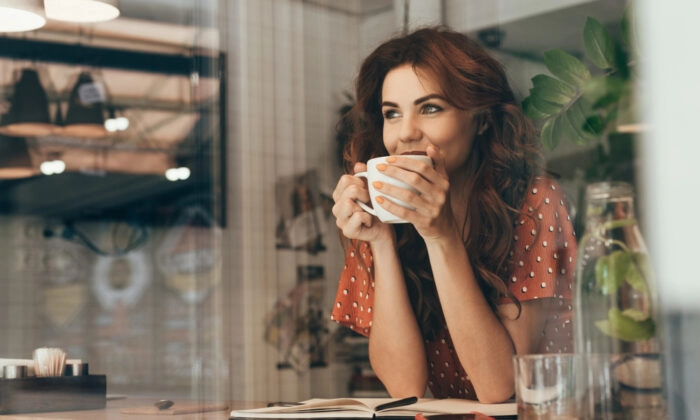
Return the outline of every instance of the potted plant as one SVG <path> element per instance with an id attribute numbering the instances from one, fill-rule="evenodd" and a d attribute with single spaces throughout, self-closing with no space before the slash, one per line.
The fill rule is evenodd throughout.
<path id="1" fill-rule="evenodd" d="M 579 146 L 587 146 L 594 142 L 598 142 L 596 146 L 604 147 L 602 140 L 605 134 L 618 131 L 619 123 L 634 115 L 632 98 L 636 81 L 634 66 L 637 54 L 631 35 L 629 12 L 625 12 L 620 24 L 620 39 L 613 38 L 605 27 L 595 18 L 587 17 L 583 32 L 583 38 L 586 57 L 593 66 L 593 70 L 580 59 L 560 49 L 552 49 L 544 52 L 544 63 L 552 75 L 539 74 L 532 78 L 533 86 L 522 104 L 525 113 L 534 120 L 542 122 L 541 136 L 544 146 L 553 150 L 563 139 Z"/>

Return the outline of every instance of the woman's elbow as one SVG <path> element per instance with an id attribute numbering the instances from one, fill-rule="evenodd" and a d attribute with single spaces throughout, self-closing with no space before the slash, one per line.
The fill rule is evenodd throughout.
<path id="1" fill-rule="evenodd" d="M 477 391 L 477 398 L 480 403 L 489 404 L 503 403 L 511 399 L 514 395 L 514 387 L 505 387 L 497 389 L 483 390 L 481 392 Z"/>
<path id="2" fill-rule="evenodd" d="M 415 381 L 412 383 L 398 381 L 394 383 L 387 383 L 383 382 L 387 391 L 392 398 L 403 398 L 410 397 L 414 396 L 420 398 L 424 397 L 426 388 L 426 382 L 419 383 Z"/>
<path id="3" fill-rule="evenodd" d="M 424 397 L 427 385 L 427 369 L 419 367 L 411 368 L 392 366 L 387 366 L 375 363 L 370 356 L 371 364 L 377 376 L 380 380 L 391 397 L 396 398 L 402 398 L 414 396 L 419 397 Z"/>

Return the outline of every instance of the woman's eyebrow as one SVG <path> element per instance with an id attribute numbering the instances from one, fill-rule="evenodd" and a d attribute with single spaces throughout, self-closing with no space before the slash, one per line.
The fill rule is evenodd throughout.
<path id="1" fill-rule="evenodd" d="M 436 94 L 430 94 L 419 98 L 414 101 L 415 106 L 416 105 L 429 100 L 431 99 L 435 99 L 446 100 L 442 95 Z"/>
<path id="2" fill-rule="evenodd" d="M 413 101 L 414 105 L 417 105 L 424 102 L 433 99 L 447 100 L 442 95 L 436 94 L 431 94 L 424 96 Z M 398 104 L 390 101 L 383 101 L 381 104 L 382 107 L 386 106 L 389 107 L 398 107 Z"/>

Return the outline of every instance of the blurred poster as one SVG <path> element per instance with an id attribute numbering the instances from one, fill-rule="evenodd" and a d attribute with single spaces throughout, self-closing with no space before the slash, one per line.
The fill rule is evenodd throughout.
<path id="1" fill-rule="evenodd" d="M 216 345 L 221 326 L 217 295 L 220 291 L 222 258 L 220 247 L 222 233 L 208 209 L 209 196 L 201 194 L 195 194 L 182 199 L 176 207 L 177 211 L 167 227 L 156 253 L 156 262 L 160 281 L 158 285 L 160 308 L 157 349 L 160 355 L 156 363 L 160 378 L 166 383 L 179 386 L 190 386 L 192 381 L 215 377 L 222 374 L 224 367 L 220 348 Z"/>
<path id="2" fill-rule="evenodd" d="M 292 368 L 298 371 L 303 371 L 310 367 L 317 367 L 326 366 L 328 330 L 323 308 L 324 288 L 324 266 L 297 266 L 297 285 L 289 291 L 287 295 L 277 301 L 266 317 L 265 339 L 267 343 L 277 347 L 282 355 L 278 368 Z"/>
<path id="3" fill-rule="evenodd" d="M 320 196 L 317 170 L 311 170 L 304 173 L 290 177 L 280 178 L 276 184 L 277 217 L 276 240 L 277 249 L 288 249 L 305 250 L 313 255 L 326 249 L 323 243 L 323 235 L 326 230 L 326 219 Z"/>

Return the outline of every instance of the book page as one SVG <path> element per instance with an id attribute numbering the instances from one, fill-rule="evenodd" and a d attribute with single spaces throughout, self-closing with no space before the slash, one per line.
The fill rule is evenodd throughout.
<path id="1" fill-rule="evenodd" d="M 269 407 L 246 410 L 240 410 L 231 412 L 231 418 L 267 418 L 284 417 L 288 418 L 301 417 L 305 418 L 314 417 L 339 417 L 372 418 L 374 414 L 374 407 L 381 404 L 395 400 L 390 398 L 363 399 L 341 398 L 335 399 L 310 399 L 294 405 Z"/>
<path id="2" fill-rule="evenodd" d="M 420 399 L 418 402 L 408 406 L 385 410 L 377 414 L 377 416 L 407 415 L 407 409 L 414 413 L 421 413 L 426 416 L 441 414 L 468 414 L 476 412 L 492 416 L 511 416 L 517 414 L 517 404 L 513 402 L 494 404 L 486 404 L 473 400 L 457 399 L 450 398 L 446 399 Z"/>
<path id="3" fill-rule="evenodd" d="M 468 414 L 477 412 L 492 416 L 510 416 L 518 414 L 516 403 L 490 404 L 483 404 L 473 400 L 451 399 L 421 399 L 416 403 L 410 405 L 394 408 L 390 408 L 375 412 L 375 408 L 379 405 L 399 400 L 394 398 L 339 398 L 337 399 L 310 399 L 294 405 L 235 411 L 231 412 L 231 418 L 311 418 L 315 417 L 334 418 L 362 418 L 383 417 L 413 417 L 419 413 L 428 416 L 442 414 Z"/>

